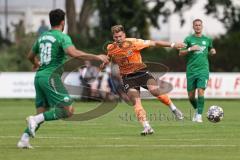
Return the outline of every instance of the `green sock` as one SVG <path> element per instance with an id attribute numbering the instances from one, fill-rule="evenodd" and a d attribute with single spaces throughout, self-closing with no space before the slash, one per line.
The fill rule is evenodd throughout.
<path id="1" fill-rule="evenodd" d="M 27 127 L 24 132 L 25 133 L 26 133 L 30 136 L 31 136 L 30 132 L 28 127 Z M 36 127 L 35 133 L 40 127 L 40 125 L 44 122 L 40 122 L 42 123 L 38 124 L 37 129 Z"/>
<path id="2" fill-rule="evenodd" d="M 204 105 L 204 96 L 198 96 L 197 106 L 197 110 L 198 114 L 202 114 L 203 113 Z"/>
<path id="3" fill-rule="evenodd" d="M 31 135 L 28 127 L 24 130 L 24 133 L 26 133 L 30 136 Z"/>
<path id="4" fill-rule="evenodd" d="M 49 121 L 56 120 L 63 118 L 67 118 L 68 117 L 67 112 L 66 110 L 60 107 L 56 107 L 54 108 L 49 111 L 47 111 L 43 113 L 44 119 L 45 121 Z M 27 127 L 24 132 L 25 134 L 26 132 L 29 136 L 31 135 L 28 127 Z M 39 124 L 38 125 L 35 131 L 37 131 L 38 130 L 40 126 L 43 122 Z"/>
<path id="5" fill-rule="evenodd" d="M 197 109 L 197 101 L 194 97 L 194 99 L 189 99 L 189 100 L 192 105 L 194 109 Z"/>
<path id="6" fill-rule="evenodd" d="M 44 117 L 44 120 L 47 121 L 57 120 L 62 118 L 66 118 L 68 117 L 67 112 L 64 108 L 58 107 L 56 107 L 54 108 L 49 111 L 47 111 L 43 113 Z"/>

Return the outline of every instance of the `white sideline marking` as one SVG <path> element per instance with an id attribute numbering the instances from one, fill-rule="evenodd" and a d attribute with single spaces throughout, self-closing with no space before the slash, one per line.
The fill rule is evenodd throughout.
<path id="1" fill-rule="evenodd" d="M 186 139 L 178 138 L 180 139 L 173 138 L 169 139 L 171 138 L 165 138 L 159 139 L 159 137 L 156 141 L 184 141 L 201 141 L 205 140 L 214 141 L 223 141 L 228 139 L 215 139 L 199 138 L 189 139 L 191 138 Z M 36 136 L 37 139 L 74 139 L 72 140 L 77 139 L 95 139 L 95 137 L 74 137 L 70 136 L 72 137 L 56 136 Z M 123 139 L 127 139 L 129 138 L 113 137 L 108 137 L 110 138 L 104 137 L 100 137 L 98 138 L 104 139 L 119 140 Z M 5 138 L 13 138 L 13 139 L 17 138 L 17 139 L 21 137 L 19 136 L 0 136 L 0 138 L 4 139 Z M 136 138 L 141 138 L 141 136 L 136 135 Z"/>
<path id="2" fill-rule="evenodd" d="M 186 147 L 186 148 L 190 147 L 194 148 L 201 147 L 206 147 L 210 148 L 215 147 L 240 147 L 237 145 L 223 145 L 225 144 L 213 145 L 202 144 L 196 145 L 164 145 L 139 145 L 125 144 L 113 145 L 97 144 L 95 145 L 87 145 L 71 146 L 51 146 L 34 146 L 34 148 L 126 148 L 133 148 L 138 147 L 136 148 L 143 147 L 141 148 L 150 147 L 154 148 L 152 147 L 158 148 L 162 147 L 177 148 L 181 148 Z"/>
<path id="3" fill-rule="evenodd" d="M 95 139 L 95 137 L 91 138 L 92 137 L 64 137 L 58 136 L 60 137 L 56 136 L 52 137 L 54 136 L 36 136 L 37 139 L 74 139 L 72 140 L 77 139 L 83 139 L 81 140 L 90 139 Z M 19 136 L 0 136 L 0 140 L 1 138 L 3 139 L 8 138 L 17 139 L 15 138 L 19 139 L 21 137 Z M 100 137 L 101 139 L 105 139 L 118 140 L 122 139 L 123 138 L 117 137 L 104 138 Z"/>

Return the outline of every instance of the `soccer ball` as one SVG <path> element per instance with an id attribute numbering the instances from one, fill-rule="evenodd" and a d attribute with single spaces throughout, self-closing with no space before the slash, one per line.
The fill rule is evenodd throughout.
<path id="1" fill-rule="evenodd" d="M 221 121 L 224 115 L 223 109 L 221 107 L 217 106 L 213 105 L 215 106 L 211 106 L 208 110 L 207 115 L 208 120 L 211 122 L 216 123 Z"/>

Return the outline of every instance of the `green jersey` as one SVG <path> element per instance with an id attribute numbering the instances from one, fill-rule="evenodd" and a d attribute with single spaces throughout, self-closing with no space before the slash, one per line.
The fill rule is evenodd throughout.
<path id="1" fill-rule="evenodd" d="M 49 30 L 51 31 L 44 32 L 37 40 L 34 44 L 32 50 L 34 54 L 38 54 L 38 55 L 40 59 L 40 67 L 36 73 L 36 77 L 41 76 L 50 76 L 56 68 L 57 68 L 64 63 L 67 57 L 65 51 L 63 50 L 69 47 L 69 46 L 73 46 L 73 44 L 70 37 L 67 35 L 58 30 Z"/>
<path id="2" fill-rule="evenodd" d="M 188 48 L 192 46 L 197 45 L 199 46 L 201 50 L 188 52 L 189 53 L 185 56 L 187 68 L 186 73 L 187 71 L 187 76 L 191 76 L 206 75 L 208 79 L 209 73 L 209 67 L 208 54 L 210 49 L 214 47 L 212 45 L 212 41 L 210 38 L 203 35 L 200 37 L 196 37 L 195 35 L 191 35 L 187 37 L 186 37 L 184 41 L 184 42 L 187 46 L 186 47 Z"/>

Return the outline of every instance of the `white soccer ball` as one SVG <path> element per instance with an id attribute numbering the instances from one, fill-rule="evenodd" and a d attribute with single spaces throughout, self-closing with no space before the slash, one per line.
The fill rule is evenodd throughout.
<path id="1" fill-rule="evenodd" d="M 209 108 L 207 113 L 207 117 L 210 122 L 216 123 L 221 121 L 224 115 L 223 109 L 221 107 L 217 106 L 213 105 L 215 106 L 210 106 L 210 108 Z"/>

